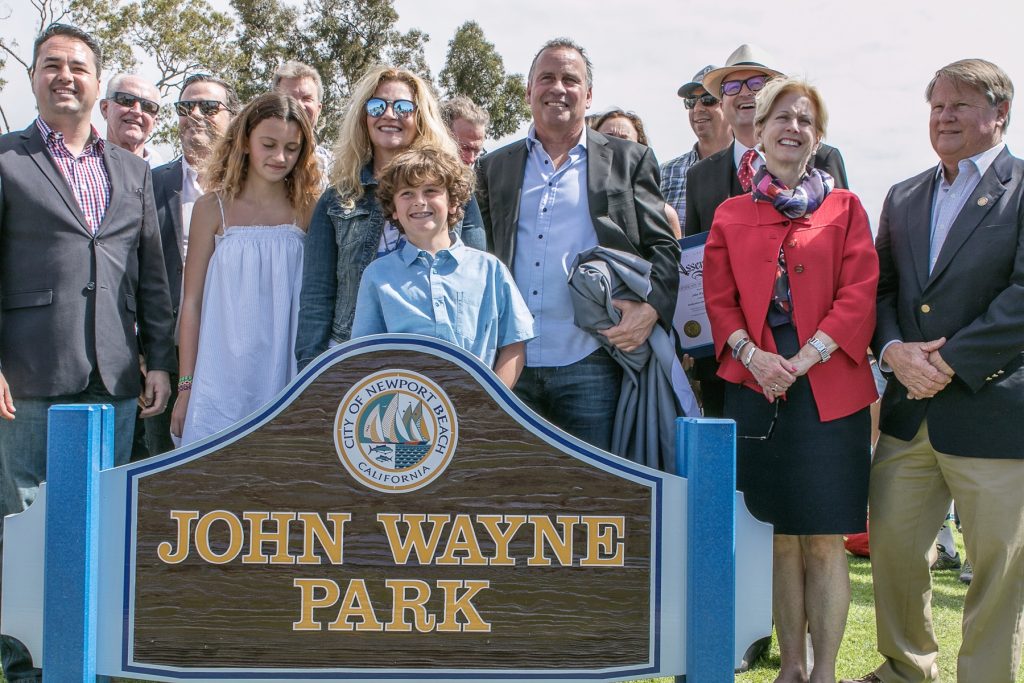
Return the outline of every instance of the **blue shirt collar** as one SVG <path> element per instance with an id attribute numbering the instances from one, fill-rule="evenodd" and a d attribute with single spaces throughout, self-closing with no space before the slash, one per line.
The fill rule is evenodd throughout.
<path id="1" fill-rule="evenodd" d="M 528 148 L 532 151 L 536 144 L 541 144 L 541 141 L 537 138 L 536 133 L 535 126 L 531 124 L 526 137 Z M 575 150 L 578 148 L 587 149 L 587 142 L 588 138 L 587 133 L 587 128 L 585 125 L 582 131 L 581 130 L 580 138 L 576 145 L 571 149 Z"/>
<path id="2" fill-rule="evenodd" d="M 460 256 L 466 248 L 460 237 L 453 232 L 448 232 L 452 240 L 452 245 L 446 249 L 439 250 L 436 255 L 432 255 L 413 244 L 406 238 L 401 248 L 398 253 L 400 258 L 406 266 L 411 266 L 419 259 L 420 255 L 426 256 L 428 261 L 436 259 L 451 258 L 458 265 Z"/>
<path id="3" fill-rule="evenodd" d="M 979 177 L 983 176 L 999 154 L 1001 153 L 1006 146 L 1005 142 L 1000 141 L 997 145 L 976 155 L 963 159 L 958 162 L 958 169 L 961 174 L 965 169 L 972 166 L 977 170 Z M 940 162 L 936 170 L 936 178 L 941 182 L 945 180 L 943 164 Z"/>
<path id="4" fill-rule="evenodd" d="M 372 158 L 362 169 L 360 173 L 360 182 L 365 187 L 378 185 L 378 181 L 373 173 L 373 163 Z"/>

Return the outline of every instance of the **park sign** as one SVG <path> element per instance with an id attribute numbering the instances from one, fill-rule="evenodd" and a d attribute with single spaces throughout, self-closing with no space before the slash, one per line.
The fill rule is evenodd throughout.
<path id="1" fill-rule="evenodd" d="M 588 446 L 544 421 L 523 405 L 474 357 L 440 340 L 392 334 L 361 339 L 325 352 L 263 409 L 204 441 L 146 461 L 95 472 L 94 481 L 61 473 L 62 461 L 88 461 L 71 450 L 111 450 L 112 410 L 95 407 L 56 408 L 51 412 L 49 480 L 27 512 L 6 519 L 2 632 L 23 640 L 50 678 L 72 649 L 60 628 L 79 634 L 88 674 L 157 680 L 536 681 L 621 680 L 694 672 L 703 656 L 722 650 L 729 673 L 751 641 L 770 630 L 770 527 L 757 523 L 738 505 L 734 556 L 731 510 L 719 514 L 702 501 L 703 527 L 686 522 L 696 482 L 647 468 Z M 712 569 L 695 572 L 686 545 L 704 534 Z M 694 444 L 732 423 L 687 420 Z M 699 470 L 697 448 L 683 465 L 682 472 Z M 691 645 L 701 628 L 709 641 L 698 654 Z M 730 484 L 718 497 L 733 506 L 737 495 Z M 61 550 L 59 536 L 68 536 L 73 550 Z M 716 634 L 719 622 L 729 630 L 727 639 Z M 78 432 L 60 422 L 78 419 Z M 720 613 L 694 617 L 709 607 Z"/>

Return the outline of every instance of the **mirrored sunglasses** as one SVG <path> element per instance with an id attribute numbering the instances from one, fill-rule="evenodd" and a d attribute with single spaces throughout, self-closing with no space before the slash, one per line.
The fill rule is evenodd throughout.
<path id="1" fill-rule="evenodd" d="M 757 92 L 762 89 L 769 79 L 767 75 L 757 75 L 743 80 L 724 81 L 721 86 L 721 91 L 723 95 L 733 96 L 739 94 L 744 83 L 751 92 Z"/>
<path id="2" fill-rule="evenodd" d="M 196 107 L 198 107 L 203 116 L 209 117 L 217 114 L 222 108 L 226 110 L 229 109 L 222 102 L 215 100 L 183 100 L 175 102 L 175 107 L 176 111 L 179 116 L 189 116 Z"/>
<path id="3" fill-rule="evenodd" d="M 156 116 L 159 112 L 160 106 L 157 102 L 128 93 L 117 91 L 109 98 L 122 107 L 129 109 L 133 108 L 136 103 L 139 103 L 141 111 L 152 116 Z"/>
<path id="4" fill-rule="evenodd" d="M 412 114 L 416 109 L 415 103 L 407 99 L 389 100 L 375 97 L 367 100 L 365 105 L 366 113 L 373 118 L 378 118 L 384 114 L 390 105 L 394 114 L 398 118 L 404 118 Z"/>
<path id="5" fill-rule="evenodd" d="M 690 97 L 684 98 L 684 107 L 689 110 L 694 108 L 699 101 L 704 107 L 711 107 L 719 104 L 719 99 L 710 94 L 704 94 L 698 97 Z"/>

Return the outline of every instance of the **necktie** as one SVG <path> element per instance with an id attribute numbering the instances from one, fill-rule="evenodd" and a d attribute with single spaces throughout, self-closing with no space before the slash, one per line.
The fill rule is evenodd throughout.
<path id="1" fill-rule="evenodd" d="M 741 186 L 745 192 L 750 191 L 755 173 L 753 164 L 754 160 L 757 156 L 757 152 L 753 148 L 748 150 L 742 155 L 737 172 L 738 178 Z"/>

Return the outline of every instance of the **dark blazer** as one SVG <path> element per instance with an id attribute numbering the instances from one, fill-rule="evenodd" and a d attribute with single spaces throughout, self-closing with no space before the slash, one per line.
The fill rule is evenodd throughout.
<path id="1" fill-rule="evenodd" d="M 931 444 L 940 452 L 962 456 L 1024 459 L 1024 230 L 1024 163 L 1004 149 L 991 165 L 953 223 L 932 272 L 928 273 L 930 222 L 936 176 L 935 167 L 892 187 L 884 203 L 876 245 L 880 263 L 878 318 L 873 347 L 878 354 L 889 340 L 913 342 L 948 338 L 939 354 L 957 372 L 952 382 L 931 399 L 908 400 L 905 387 L 894 379 L 888 383 L 881 407 L 881 431 L 904 440 L 911 440 L 926 417 Z"/>
<path id="2" fill-rule="evenodd" d="M 153 170 L 153 189 L 165 267 L 170 293 L 174 318 L 177 317 L 180 304 L 184 259 L 183 234 L 183 222 L 180 198 L 183 184 L 182 173 L 182 158 L 178 158 Z"/>
<path id="3" fill-rule="evenodd" d="M 15 397 L 48 397 L 78 393 L 87 387 L 91 371 L 97 367 L 107 392 L 116 397 L 129 397 L 140 393 L 140 380 L 136 326 L 150 369 L 174 371 L 176 367 L 173 345 L 171 308 L 154 208 L 151 173 L 145 161 L 112 144 L 104 145 L 104 161 L 111 183 L 110 203 L 97 233 L 93 236 L 67 182 L 47 151 L 35 121 L 27 129 L 0 137 L 0 364 Z"/>
<path id="4" fill-rule="evenodd" d="M 652 290 L 647 301 L 657 310 L 664 326 L 670 327 L 676 304 L 678 281 L 679 246 L 668 224 L 664 211 L 664 200 L 659 188 L 659 167 L 653 152 L 645 146 L 587 130 L 587 182 L 589 210 L 600 245 L 639 255 L 652 263 Z M 526 140 L 522 139 L 486 155 L 479 162 L 477 195 L 490 250 L 512 270 L 522 187 L 528 153 Z"/>
<path id="5" fill-rule="evenodd" d="M 744 193 L 739 183 L 733 159 L 735 142 L 725 148 L 691 166 L 687 173 L 686 200 L 686 213 L 683 233 L 688 236 L 708 231 L 714 218 L 714 214 L 719 205 L 727 199 Z M 844 162 L 838 149 L 822 144 L 814 156 L 813 166 L 830 174 L 834 179 L 836 188 L 848 190 L 848 182 Z"/>

